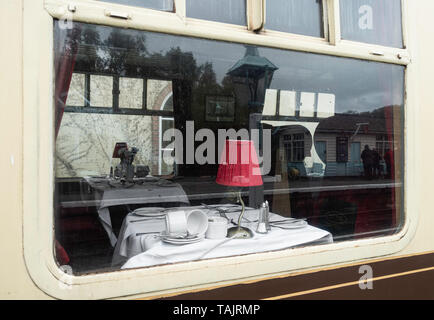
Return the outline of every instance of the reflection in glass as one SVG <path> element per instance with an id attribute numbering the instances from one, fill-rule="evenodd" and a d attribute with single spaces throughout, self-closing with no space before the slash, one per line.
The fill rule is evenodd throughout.
<path id="1" fill-rule="evenodd" d="M 273 0 L 266 2 L 266 23 L 265 28 L 271 30 L 279 31 L 298 34 L 317 37 L 324 37 L 322 0 Z"/>
<path id="2" fill-rule="evenodd" d="M 246 0 L 221 0 L 217 1 L 211 0 L 212 1 L 196 0 L 186 0 L 186 13 L 187 17 L 220 22 L 239 25 L 247 25 L 246 14 Z"/>
<path id="3" fill-rule="evenodd" d="M 173 0 L 97 0 L 100 1 L 107 2 L 126 5 L 133 6 L 142 7 L 159 10 L 166 11 L 173 11 L 174 7 L 173 4 Z"/>
<path id="4" fill-rule="evenodd" d="M 85 105 L 85 77 L 87 77 L 83 74 L 73 73 L 72 75 L 70 87 L 68 94 L 67 100 L 66 101 L 66 105 L 71 106 L 76 106 L 80 107 Z"/>
<path id="5" fill-rule="evenodd" d="M 133 78 L 119 77 L 119 108 L 126 108 L 141 109 L 143 104 L 143 79 Z"/>
<path id="6" fill-rule="evenodd" d="M 173 104 L 167 103 L 167 99 L 171 98 L 172 92 L 172 83 L 171 81 L 152 79 L 147 79 L 146 83 L 147 85 L 147 91 L 146 89 L 147 95 L 147 109 L 152 110 L 158 110 L 173 111 Z"/>
<path id="7" fill-rule="evenodd" d="M 362 42 L 399 48 L 403 48 L 401 8 L 401 0 L 385 0 L 381 1 L 375 0 L 346 0 L 340 2 L 340 8 L 341 30 L 342 39 Z"/>
<path id="8" fill-rule="evenodd" d="M 111 107 L 113 103 L 113 100 L 111 92 L 113 91 L 113 77 L 109 76 L 91 75 L 90 78 L 90 103 L 92 107 Z"/>
<path id="9" fill-rule="evenodd" d="M 403 180 L 404 66 L 195 38 L 86 24 L 76 22 L 73 30 L 64 30 L 55 25 L 56 72 L 56 127 L 60 128 L 56 138 L 55 160 L 56 188 L 55 206 L 56 238 L 70 255 L 70 263 L 75 273 L 118 269 L 124 266 L 152 266 L 146 251 L 161 240 L 125 234 L 134 209 L 210 205 L 236 205 L 232 188 L 215 183 L 220 152 L 218 142 L 219 132 L 233 130 L 242 140 L 253 139 L 253 129 L 258 129 L 259 142 L 255 147 L 263 165 L 263 185 L 244 189 L 241 195 L 247 206 L 254 207 L 268 200 L 271 212 L 282 217 L 303 218 L 317 230 L 331 234 L 334 241 L 338 241 L 391 234 L 399 230 L 404 217 L 402 212 Z M 65 104 L 67 99 L 74 99 L 73 90 L 82 91 L 79 77 L 67 83 L 73 73 L 90 75 L 90 106 L 110 106 L 118 94 L 113 87 L 113 78 L 126 79 L 119 83 L 120 93 L 127 83 L 134 84 L 128 105 L 139 106 L 146 90 L 146 109 L 79 108 Z M 133 164 L 151 175 L 131 186 L 109 176 L 120 160 L 114 156 L 114 146 L 121 142 L 138 149 Z M 182 147 L 162 138 L 167 131 L 179 132 Z M 283 245 L 275 250 L 290 247 L 289 235 L 276 242 Z M 242 249 L 251 248 L 250 253 L 266 250 L 261 246 L 249 247 L 248 239 Z M 156 252 L 157 256 L 168 258 L 157 262 L 161 264 L 174 262 L 163 252 Z M 129 79 L 146 79 L 145 90 L 135 81 Z M 243 253 L 223 250 L 223 256 Z M 205 149 L 205 141 L 212 144 Z M 196 161 L 199 154 L 203 162 Z"/>

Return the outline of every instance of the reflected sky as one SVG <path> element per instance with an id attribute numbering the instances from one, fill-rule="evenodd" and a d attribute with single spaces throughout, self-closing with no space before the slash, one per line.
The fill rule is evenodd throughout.
<path id="1" fill-rule="evenodd" d="M 274 89 L 289 90 L 300 92 L 330 93 L 336 96 L 336 113 L 372 111 L 383 106 L 396 105 L 403 105 L 404 73 L 404 66 L 316 54 L 269 48 L 259 47 L 259 55 L 266 58 L 279 68 L 274 75 L 270 88 Z M 212 64 L 212 68 L 216 76 L 217 83 L 221 83 L 228 71 L 238 60 L 242 59 L 246 51 L 246 47 L 241 44 L 162 34 L 124 29 L 116 29 L 123 36 L 141 37 L 145 36 L 147 55 L 160 54 L 164 56 L 171 48 L 179 48 L 183 52 L 191 52 L 198 67 L 208 62 Z M 91 26 L 97 31 L 102 44 L 115 28 L 99 26 Z M 131 47 L 119 49 L 130 51 L 134 53 L 136 48 Z M 87 25 L 80 24 L 85 31 Z M 104 53 L 99 53 L 102 57 Z"/>
<path id="2" fill-rule="evenodd" d="M 312 92 L 332 93 L 336 95 L 336 111 L 341 114 L 350 111 L 364 112 L 373 110 L 383 106 L 403 104 L 404 72 L 404 67 L 396 65 L 329 56 L 268 48 L 259 48 L 259 54 L 268 59 L 279 68 L 274 74 L 271 88 L 276 89 Z M 211 62 L 219 82 L 226 76 L 226 72 L 240 59 L 244 56 L 245 50 L 244 45 L 207 40 L 169 36 L 169 41 L 166 35 L 152 35 L 146 36 L 150 48 L 158 52 L 168 51 L 164 44 L 170 43 L 174 46 L 179 46 L 182 51 L 192 52 L 198 64 L 202 64 L 206 62 Z"/>

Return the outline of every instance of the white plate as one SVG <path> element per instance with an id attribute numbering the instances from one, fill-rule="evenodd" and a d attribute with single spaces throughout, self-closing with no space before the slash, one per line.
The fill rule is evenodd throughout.
<path id="1" fill-rule="evenodd" d="M 153 214 L 149 213 L 135 213 L 136 216 L 138 216 L 146 218 L 162 218 L 166 216 L 165 213 L 157 213 Z"/>
<path id="2" fill-rule="evenodd" d="M 149 207 L 144 208 L 140 208 L 133 211 L 133 215 L 134 214 L 138 216 L 151 217 L 158 217 L 163 216 L 165 215 L 164 208 L 156 207 Z"/>
<path id="3" fill-rule="evenodd" d="M 179 245 L 183 245 L 190 244 L 202 241 L 205 238 L 197 238 L 189 239 L 185 239 L 181 241 L 179 241 L 179 239 L 175 241 L 176 240 L 166 238 L 162 238 L 162 241 L 170 244 Z"/>
<path id="4" fill-rule="evenodd" d="M 190 238 L 185 238 L 175 237 L 168 235 L 163 231 L 161 234 L 161 240 L 168 243 L 172 244 L 176 244 L 178 245 L 194 243 L 201 241 L 204 239 L 204 235 L 203 234 Z"/>

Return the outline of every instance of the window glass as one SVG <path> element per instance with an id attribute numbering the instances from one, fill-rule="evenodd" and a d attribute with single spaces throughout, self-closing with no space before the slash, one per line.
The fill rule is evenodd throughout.
<path id="1" fill-rule="evenodd" d="M 113 3 L 126 5 L 133 6 L 142 7 L 159 10 L 166 11 L 173 11 L 174 7 L 173 2 L 173 0 L 98 0 L 100 1 Z"/>
<path id="2" fill-rule="evenodd" d="M 266 23 L 265 28 L 272 30 L 298 34 L 317 37 L 324 37 L 323 14 L 322 0 L 273 0 L 269 1 L 266 1 Z"/>
<path id="3" fill-rule="evenodd" d="M 160 138 L 162 142 L 161 145 L 159 164 L 159 174 L 167 175 L 174 173 L 174 163 L 175 159 L 173 153 L 174 149 L 171 145 L 171 141 L 164 141 L 161 137 L 166 131 L 174 128 L 174 118 L 160 118 Z"/>
<path id="4" fill-rule="evenodd" d="M 381 1 L 375 0 L 346 0 L 340 2 L 340 8 L 341 30 L 342 39 L 362 42 L 399 48 L 403 47 L 401 12 L 401 0 L 385 0 Z"/>
<path id="5" fill-rule="evenodd" d="M 168 111 L 173 111 L 173 95 L 171 92 L 168 96 L 167 95 L 163 104 L 163 110 Z"/>
<path id="6" fill-rule="evenodd" d="M 80 107 L 85 105 L 85 93 L 86 75 L 84 74 L 73 73 L 72 76 L 70 86 L 70 91 L 69 89 L 66 105 L 72 106 L 76 106 Z"/>
<path id="7" fill-rule="evenodd" d="M 186 0 L 186 13 L 187 17 L 195 18 L 214 21 L 232 24 L 243 25 L 247 25 L 246 10 L 246 0 L 217 0 L 219 1 L 211 0 Z"/>
<path id="8" fill-rule="evenodd" d="M 113 87 L 113 77 L 109 76 L 91 75 L 90 78 L 90 103 L 92 107 L 111 107 L 113 104 L 113 99 L 112 95 Z"/>
<path id="9" fill-rule="evenodd" d="M 400 229 L 403 218 L 403 119 L 404 66 L 324 55 L 134 30 L 75 23 L 72 30 L 62 29 L 55 23 L 56 66 L 55 97 L 56 118 L 55 179 L 55 233 L 57 242 L 68 255 L 57 253 L 58 264 L 69 264 L 76 274 L 161 265 L 186 261 L 239 255 L 392 234 Z M 146 108 L 89 108 L 64 105 L 70 93 L 83 91 L 83 81 L 64 82 L 74 74 L 89 74 L 91 105 L 109 106 L 117 97 L 116 82 L 119 77 L 120 96 L 124 85 L 132 89 L 122 106 L 140 106 L 143 89 L 137 79 L 146 79 Z M 258 222 L 259 209 L 266 201 L 269 207 L 270 229 Z M 227 235 L 234 238 L 217 248 L 212 246 Z M 221 219 L 225 222 L 222 236 L 216 223 Z M 174 226 L 170 224 L 172 214 L 180 219 Z M 166 218 L 174 234 L 167 236 Z M 246 206 L 244 216 L 240 216 L 242 210 L 240 196 Z"/>
<path id="10" fill-rule="evenodd" d="M 151 79 L 147 79 L 147 109 L 156 110 L 173 111 L 173 105 L 169 102 L 173 100 L 168 100 L 172 95 L 172 85 L 171 81 Z"/>
<path id="11" fill-rule="evenodd" d="M 119 77 L 119 108 L 126 108 L 141 109 L 143 106 L 143 83 L 144 83 L 143 79 L 137 78 L 133 78 Z"/>

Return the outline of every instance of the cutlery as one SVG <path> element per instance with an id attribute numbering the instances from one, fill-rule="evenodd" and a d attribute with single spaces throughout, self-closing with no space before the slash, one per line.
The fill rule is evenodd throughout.
<path id="1" fill-rule="evenodd" d="M 136 236 L 144 235 L 149 234 L 158 234 L 161 232 L 143 232 L 141 233 L 136 233 Z"/>
<path id="2" fill-rule="evenodd" d="M 166 238 L 183 239 L 192 239 L 197 238 L 199 234 L 196 233 L 194 234 L 187 232 L 188 233 L 170 234 L 161 234 L 160 232 L 160 237 Z"/>
<path id="3" fill-rule="evenodd" d="M 306 221 L 306 219 L 287 219 L 289 220 L 285 220 L 271 221 L 268 223 L 272 224 L 288 224 L 299 223 L 303 221 Z"/>
<path id="4" fill-rule="evenodd" d="M 193 239 L 197 237 L 199 235 L 197 234 L 186 233 L 182 234 L 169 234 L 171 235 L 166 234 L 162 234 L 161 231 L 159 232 L 144 232 L 136 233 L 136 236 L 144 235 L 149 234 L 156 234 L 163 238 L 183 239 Z"/>
<path id="5" fill-rule="evenodd" d="M 201 205 L 210 210 L 215 210 L 219 212 L 221 216 L 229 220 L 232 220 L 226 216 L 227 213 L 240 212 L 242 208 L 237 205 L 232 205 L 228 208 L 220 207 L 213 207 L 203 203 L 201 203 Z M 245 209 L 245 211 L 252 211 L 257 209 Z M 235 210 L 232 209 L 236 208 L 235 209 Z M 246 219 L 247 221 L 249 220 L 247 219 Z"/>
<path id="6" fill-rule="evenodd" d="M 128 222 L 132 223 L 146 221 L 157 220 L 161 220 L 166 218 L 164 217 L 154 217 L 152 218 L 147 218 L 136 220 L 132 220 Z"/>
<path id="7" fill-rule="evenodd" d="M 230 220 L 227 216 L 226 214 L 227 212 L 228 211 L 222 208 L 216 207 L 212 207 L 206 204 L 202 203 L 201 205 L 206 206 L 204 207 L 210 210 L 217 210 L 219 212 L 220 216 L 225 218 L 230 221 Z"/>
<path id="8" fill-rule="evenodd" d="M 271 225 L 271 227 L 273 227 L 282 229 L 287 230 L 292 230 L 296 228 L 291 227 L 287 226 L 289 227 L 285 227 L 284 225 Z M 308 225 L 301 225 L 298 227 L 303 228 L 301 227 L 305 227 Z"/>

